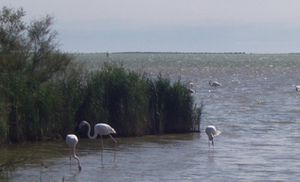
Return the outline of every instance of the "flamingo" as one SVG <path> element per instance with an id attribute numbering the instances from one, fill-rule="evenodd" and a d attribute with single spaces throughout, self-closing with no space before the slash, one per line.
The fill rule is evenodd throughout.
<path id="1" fill-rule="evenodd" d="M 188 87 L 188 91 L 191 93 L 195 93 L 195 90 L 193 88 L 193 82 L 190 82 Z"/>
<path id="2" fill-rule="evenodd" d="M 222 86 L 222 84 L 216 81 L 211 81 L 210 79 L 209 84 L 211 87 L 217 87 Z"/>
<path id="3" fill-rule="evenodd" d="M 212 143 L 213 146 L 214 144 L 214 139 L 213 141 L 214 137 L 215 137 L 221 134 L 221 131 L 217 130 L 215 126 L 211 125 L 208 125 L 205 130 L 206 133 L 208 137 L 209 141 L 213 142 Z"/>
<path id="4" fill-rule="evenodd" d="M 73 155 L 73 157 L 77 160 L 78 164 L 79 171 L 81 171 L 82 168 L 81 165 L 79 158 L 76 154 L 76 146 L 78 142 L 78 139 L 76 135 L 72 134 L 68 134 L 66 137 L 66 143 L 70 148 L 70 161 L 71 159 L 71 155 Z"/>
<path id="5" fill-rule="evenodd" d="M 113 138 L 111 134 L 116 134 L 116 131 L 109 125 L 105 123 L 97 123 L 94 127 L 94 133 L 92 137 L 91 134 L 91 128 L 90 124 L 86 121 L 82 121 L 79 126 L 79 128 L 81 128 L 86 125 L 88 126 L 88 133 L 87 133 L 89 138 L 92 139 L 96 139 L 99 134 L 101 138 L 101 142 L 102 148 L 103 150 L 103 142 L 102 137 L 103 135 L 107 135 L 116 143 L 118 142 Z"/>

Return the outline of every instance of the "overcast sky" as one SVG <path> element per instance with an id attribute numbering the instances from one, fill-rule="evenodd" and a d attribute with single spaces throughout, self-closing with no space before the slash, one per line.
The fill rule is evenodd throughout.
<path id="1" fill-rule="evenodd" d="M 53 29 L 59 32 L 58 38 L 62 50 L 69 52 L 95 52 L 144 51 L 215 52 L 238 52 L 273 53 L 300 52 L 300 0 L 294 0 L 84 0 L 1 0 L 0 5 L 15 8 L 23 7 L 30 19 L 36 19 L 48 14 L 54 17 Z"/>

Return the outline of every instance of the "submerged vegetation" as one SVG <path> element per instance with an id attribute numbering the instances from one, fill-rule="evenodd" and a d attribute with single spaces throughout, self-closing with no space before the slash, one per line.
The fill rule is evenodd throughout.
<path id="1" fill-rule="evenodd" d="M 189 132 L 200 119 L 201 109 L 194 107 L 193 99 L 188 89 L 179 81 L 174 82 L 160 76 L 155 79 L 128 70 L 120 66 L 105 63 L 102 68 L 87 73 L 78 68 L 72 60 L 71 56 L 62 52 L 57 48 L 56 33 L 51 30 L 52 18 L 47 16 L 39 20 L 34 21 L 27 25 L 21 20 L 26 13 L 21 9 L 16 10 L 4 7 L 0 13 L 0 142 L 14 142 L 31 141 L 60 138 L 71 132 L 76 132 L 78 124 L 81 120 L 87 120 L 94 124 L 98 122 L 107 122 L 116 129 L 119 136 L 135 136 L 147 134 L 158 134 L 174 132 Z"/>

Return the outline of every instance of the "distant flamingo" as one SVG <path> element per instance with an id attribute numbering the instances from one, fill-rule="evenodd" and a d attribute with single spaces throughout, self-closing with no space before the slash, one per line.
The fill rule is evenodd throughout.
<path id="1" fill-rule="evenodd" d="M 78 142 L 78 139 L 76 135 L 72 134 L 68 134 L 66 137 L 66 142 L 67 144 L 70 148 L 70 161 L 71 159 L 72 154 L 73 156 L 77 161 L 78 163 L 78 165 L 79 170 L 80 172 L 82 168 L 81 167 L 80 161 L 78 156 L 76 154 L 76 146 Z"/>
<path id="2" fill-rule="evenodd" d="M 209 84 L 211 87 L 217 87 L 222 86 L 222 84 L 216 81 L 211 81 L 210 79 Z"/>
<path id="3" fill-rule="evenodd" d="M 221 134 L 221 131 L 217 130 L 215 126 L 211 125 L 208 125 L 205 130 L 206 133 L 208 137 L 209 141 L 213 142 L 212 143 L 213 146 L 214 144 L 214 137 L 219 136 L 217 135 Z"/>
<path id="4" fill-rule="evenodd" d="M 99 134 L 101 138 L 101 142 L 102 148 L 103 150 L 103 142 L 102 137 L 103 135 L 107 135 L 116 143 L 118 142 L 113 138 L 111 134 L 116 134 L 116 131 L 109 125 L 105 123 L 97 123 L 94 127 L 94 133 L 92 137 L 91 134 L 91 128 L 90 124 L 86 121 L 82 121 L 79 126 L 79 128 L 81 128 L 86 125 L 87 127 L 88 125 L 88 133 L 87 133 L 89 138 L 92 139 L 96 139 Z"/>
<path id="5" fill-rule="evenodd" d="M 188 88 L 189 86 L 188 91 L 191 93 L 195 93 L 195 90 L 193 88 L 193 82 L 190 82 Z"/>

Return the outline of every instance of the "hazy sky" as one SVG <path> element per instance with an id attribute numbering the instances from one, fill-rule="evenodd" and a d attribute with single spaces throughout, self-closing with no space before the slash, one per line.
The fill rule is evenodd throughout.
<path id="1" fill-rule="evenodd" d="M 58 38 L 61 44 L 61 49 L 70 52 L 94 52 L 143 51 L 168 51 L 201 52 L 239 52 L 272 53 L 300 52 L 300 0 L 294 0 L 84 0 L 1 0 L 0 5 L 14 8 L 23 7 L 30 19 L 36 19 L 48 14 L 54 17 L 54 28 L 59 33 Z"/>

